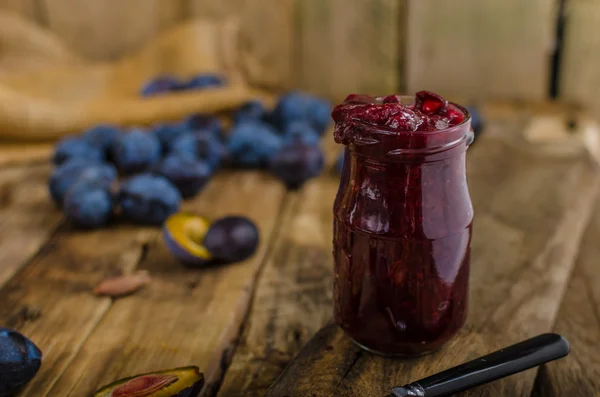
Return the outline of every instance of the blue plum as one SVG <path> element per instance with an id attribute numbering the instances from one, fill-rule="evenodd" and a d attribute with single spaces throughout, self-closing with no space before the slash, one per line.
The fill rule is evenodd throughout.
<path id="1" fill-rule="evenodd" d="M 186 129 L 190 132 L 201 134 L 207 134 L 212 135 L 222 141 L 224 140 L 224 127 L 222 122 L 217 118 L 211 115 L 198 114 L 194 114 L 186 118 L 182 124 Z"/>
<path id="2" fill-rule="evenodd" d="M 180 89 L 186 90 L 201 89 L 215 87 L 220 87 L 226 85 L 227 83 L 226 79 L 220 75 L 207 73 L 203 73 L 195 76 L 180 85 Z"/>
<path id="3" fill-rule="evenodd" d="M 318 145 L 320 142 L 320 137 L 316 130 L 309 124 L 305 122 L 301 121 L 294 121 L 288 125 L 284 133 L 284 140 L 286 145 L 291 144 L 299 140 L 308 145 Z"/>
<path id="4" fill-rule="evenodd" d="M 182 199 L 181 195 L 175 186 L 164 177 L 153 175 L 149 173 L 142 173 L 131 178 L 122 183 L 119 194 L 119 202 L 122 214 L 126 218 L 136 223 L 154 225 L 161 225 L 169 216 L 178 211 Z"/>
<path id="5" fill-rule="evenodd" d="M 118 173 L 115 167 L 110 164 L 89 162 L 83 159 L 74 159 L 56 168 L 51 175 L 48 182 L 50 194 L 52 199 L 58 207 L 62 207 L 64 198 L 71 187 L 77 182 L 81 180 L 103 187 L 108 187 L 117 181 Z"/>
<path id="6" fill-rule="evenodd" d="M 0 397 L 7 397 L 16 395 L 25 385 L 33 379 L 41 367 L 42 359 L 42 352 L 31 340 L 15 330 L 0 327 Z"/>
<path id="7" fill-rule="evenodd" d="M 168 153 L 171 149 L 174 142 L 182 135 L 188 132 L 188 128 L 182 123 L 168 123 L 166 124 L 161 124 L 154 126 L 152 130 L 152 134 L 157 138 L 160 143 L 163 153 Z"/>
<path id="8" fill-rule="evenodd" d="M 221 218 L 211 224 L 203 240 L 203 244 L 214 259 L 220 262 L 227 263 L 242 261 L 254 254 L 259 244 L 259 231 L 255 224 L 248 218 L 241 216 L 232 215 Z"/>
<path id="9" fill-rule="evenodd" d="M 270 162 L 270 169 L 272 173 L 285 183 L 288 188 L 292 190 L 297 189 L 303 185 L 308 180 L 320 174 L 324 166 L 324 156 L 319 146 L 307 145 L 301 142 L 296 142 L 295 144 L 286 146 L 276 153 Z"/>
<path id="10" fill-rule="evenodd" d="M 166 157 L 160 164 L 157 172 L 161 175 L 165 177 L 176 186 L 183 198 L 187 198 L 192 197 L 202 190 L 211 177 L 211 167 L 205 161 L 186 156 L 183 157 L 173 154 Z"/>
<path id="11" fill-rule="evenodd" d="M 182 82 L 174 76 L 167 75 L 163 75 L 152 79 L 144 84 L 140 92 L 141 95 L 145 97 L 153 96 L 159 94 L 176 91 L 180 89 Z"/>
<path id="12" fill-rule="evenodd" d="M 262 102 L 258 100 L 254 100 L 248 102 L 244 104 L 234 112 L 233 119 L 235 124 L 250 121 L 265 121 L 268 114 Z"/>
<path id="13" fill-rule="evenodd" d="M 222 142 L 212 135 L 206 133 L 198 132 L 185 134 L 178 138 L 173 144 L 170 154 L 176 155 L 180 157 L 186 157 L 198 160 L 204 160 L 210 167 L 213 171 L 220 167 L 222 163 L 228 161 L 228 154 L 227 149 Z"/>
<path id="14" fill-rule="evenodd" d="M 343 170 L 345 154 L 343 150 L 338 156 L 335 165 L 335 169 L 338 174 L 342 174 Z"/>
<path id="15" fill-rule="evenodd" d="M 128 174 L 138 173 L 148 170 L 160 160 L 161 156 L 161 146 L 159 140 L 155 135 L 139 129 L 135 129 L 130 132 L 123 134 L 118 140 L 114 148 L 113 157 L 117 166 L 123 173 Z"/>
<path id="16" fill-rule="evenodd" d="M 283 139 L 272 126 L 263 122 L 246 122 L 236 125 L 231 131 L 230 139 L 228 143 L 228 148 L 231 155 L 233 164 L 239 167 L 248 168 L 262 167 L 268 164 L 269 159 L 283 146 Z"/>
<path id="17" fill-rule="evenodd" d="M 122 132 L 120 128 L 114 125 L 102 124 L 93 127 L 84 132 L 82 136 L 83 140 L 106 153 L 113 147 L 120 136 L 121 132 Z"/>
<path id="18" fill-rule="evenodd" d="M 299 91 L 291 91 L 281 96 L 278 101 L 273 113 L 273 122 L 279 129 L 284 130 L 294 121 L 303 121 L 309 123 L 320 136 L 324 133 L 331 120 L 331 116 L 332 106 L 328 101 Z"/>
<path id="19" fill-rule="evenodd" d="M 60 165 L 72 159 L 84 159 L 90 162 L 102 162 L 105 158 L 105 154 L 102 149 L 93 146 L 83 139 L 79 137 L 67 137 L 60 140 L 56 145 L 52 161 L 56 165 Z"/>
<path id="20" fill-rule="evenodd" d="M 75 183 L 65 196 L 63 208 L 68 219 L 78 226 L 89 228 L 98 228 L 105 225 L 111 217 L 116 203 L 115 198 L 109 188 L 82 180 Z"/>

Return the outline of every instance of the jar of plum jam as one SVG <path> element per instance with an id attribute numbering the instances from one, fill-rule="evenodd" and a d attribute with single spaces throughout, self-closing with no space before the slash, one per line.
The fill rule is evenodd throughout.
<path id="1" fill-rule="evenodd" d="M 466 150 L 473 138 L 470 116 L 466 109 L 433 93 L 422 91 L 413 96 L 376 97 L 351 95 L 331 112 L 335 123 L 335 141 L 346 146 L 342 177 L 334 205 L 334 234 L 333 249 L 335 265 L 334 308 L 336 322 L 356 343 L 365 349 L 379 354 L 412 356 L 426 354 L 439 348 L 452 337 L 465 323 L 467 312 L 471 238 L 473 211 L 466 179 Z"/>

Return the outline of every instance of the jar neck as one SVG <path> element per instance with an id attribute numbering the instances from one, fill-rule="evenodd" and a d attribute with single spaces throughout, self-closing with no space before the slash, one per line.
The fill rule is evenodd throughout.
<path id="1" fill-rule="evenodd" d="M 355 155 L 359 161 L 372 161 L 380 163 L 420 163 L 444 160 L 464 153 L 474 138 L 470 120 L 466 122 L 445 130 L 429 132 L 415 131 L 409 131 L 395 132 L 378 129 L 358 123 L 353 126 L 356 137 L 351 144 L 347 145 L 348 150 Z"/>

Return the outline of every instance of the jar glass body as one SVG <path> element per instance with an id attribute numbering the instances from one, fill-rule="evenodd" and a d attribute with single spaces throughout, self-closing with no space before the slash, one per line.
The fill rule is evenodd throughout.
<path id="1" fill-rule="evenodd" d="M 339 189 L 334 203 L 334 235 L 333 248 L 335 272 L 334 285 L 334 310 L 336 323 L 360 346 L 374 352 L 386 355 L 421 355 L 438 349 L 464 325 L 467 315 L 473 211 L 466 179 L 466 150 L 473 137 L 468 112 L 465 122 L 445 130 L 430 132 L 411 132 L 393 133 L 357 123 L 353 126 L 356 140 L 345 147 L 345 160 Z"/>

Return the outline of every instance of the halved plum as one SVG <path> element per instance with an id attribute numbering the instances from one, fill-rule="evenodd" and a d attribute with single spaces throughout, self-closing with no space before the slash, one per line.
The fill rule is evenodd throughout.
<path id="1" fill-rule="evenodd" d="M 180 212 L 170 216 L 165 222 L 163 228 L 163 238 L 169 250 L 182 264 L 190 266 L 201 266 L 206 264 L 213 259 L 210 253 L 204 246 L 203 243 L 204 238 L 210 227 L 211 222 L 208 218 L 195 214 L 187 212 Z"/>
<path id="2" fill-rule="evenodd" d="M 94 397 L 197 397 L 199 394 L 204 384 L 204 377 L 197 366 L 184 367 L 161 371 L 142 374 L 118 380 L 110 384 L 103 387 L 94 393 Z"/>

